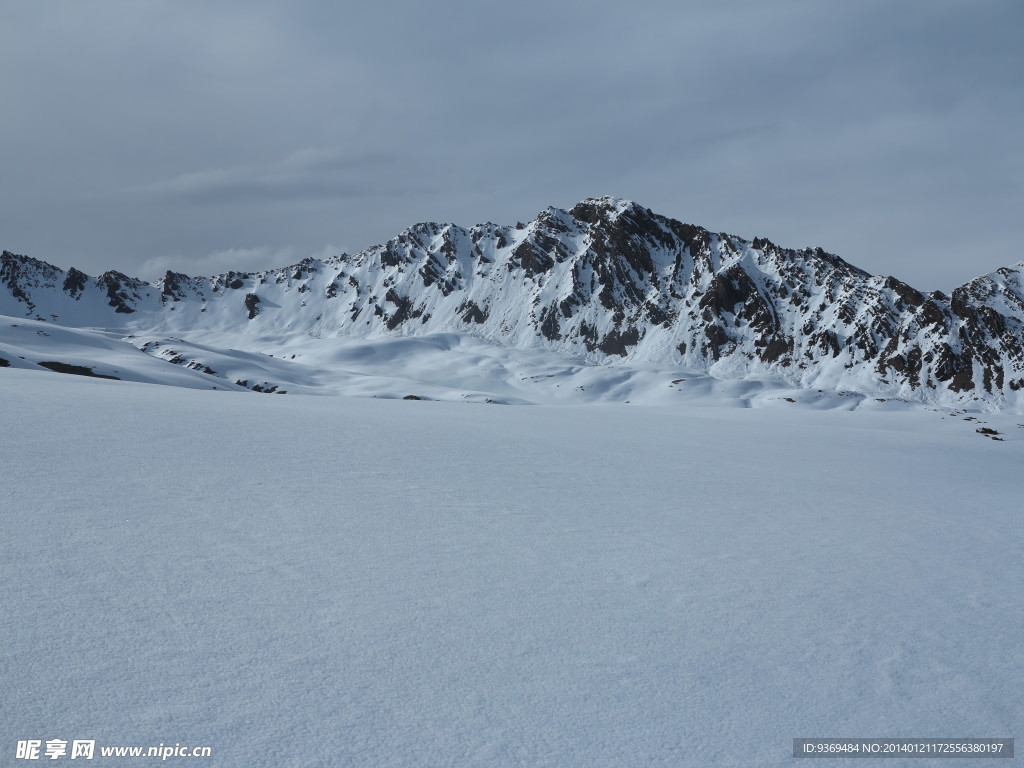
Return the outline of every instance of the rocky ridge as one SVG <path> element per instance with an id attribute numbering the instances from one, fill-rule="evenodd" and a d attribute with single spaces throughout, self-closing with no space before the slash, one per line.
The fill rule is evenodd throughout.
<path id="1" fill-rule="evenodd" d="M 488 223 L 469 228 L 433 223 L 416 224 L 382 245 L 324 260 L 308 259 L 286 268 L 196 278 L 173 272 L 150 284 L 113 271 L 94 277 L 5 251 L 0 258 L 0 313 L 76 327 L 93 326 L 156 333 L 182 333 L 195 328 L 242 333 L 273 334 L 301 333 L 321 337 L 467 333 L 500 345 L 549 348 L 592 363 L 656 363 L 706 371 L 720 378 L 777 375 L 799 386 L 849 390 L 944 404 L 978 403 L 990 408 L 1016 410 L 1024 403 L 1024 262 L 973 280 L 947 296 L 937 291 L 924 293 L 892 277 L 874 276 L 821 249 L 786 249 L 760 237 L 750 240 L 685 224 L 628 201 L 608 197 L 587 199 L 568 210 L 548 208 L 529 223 L 506 227 Z"/>

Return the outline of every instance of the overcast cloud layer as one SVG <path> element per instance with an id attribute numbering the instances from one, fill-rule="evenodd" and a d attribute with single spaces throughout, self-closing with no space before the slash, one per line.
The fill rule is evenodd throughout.
<path id="1" fill-rule="evenodd" d="M 1024 4 L 1017 0 L 926 0 L 642 2 L 377 2 L 186 0 L 50 0 L 0 4 L 0 247 L 94 274 L 113 268 L 151 279 L 169 268 L 194 274 L 271 266 L 373 246 L 419 221 L 516 223 L 551 205 L 567 208 L 584 197 L 610 194 L 635 200 L 667 216 L 749 238 L 760 235 L 790 247 L 821 246 L 870 271 L 895 275 L 922 289 L 947 290 L 979 274 L 1024 260 L 1021 223 L 1024 200 Z"/>

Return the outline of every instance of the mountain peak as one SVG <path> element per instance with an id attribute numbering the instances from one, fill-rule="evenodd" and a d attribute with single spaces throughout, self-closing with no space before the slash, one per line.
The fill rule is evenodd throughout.
<path id="1" fill-rule="evenodd" d="M 575 205 L 569 212 L 575 219 L 589 223 L 596 223 L 601 220 L 608 221 L 613 220 L 625 213 L 640 210 L 646 210 L 632 201 L 612 196 L 586 198 Z"/>

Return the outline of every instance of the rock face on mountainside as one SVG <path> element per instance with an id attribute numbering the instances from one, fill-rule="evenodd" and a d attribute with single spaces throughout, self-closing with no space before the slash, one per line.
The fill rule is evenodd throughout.
<path id="1" fill-rule="evenodd" d="M 938 292 L 923 293 L 891 277 L 875 277 L 820 249 L 788 250 L 760 237 L 751 241 L 669 219 L 633 203 L 613 198 L 586 199 L 569 210 L 549 208 L 528 224 L 464 227 L 426 223 L 413 226 L 383 245 L 322 261 L 308 259 L 288 268 L 196 278 L 171 272 L 151 285 L 113 271 L 96 278 L 5 251 L 0 259 L 0 313 L 72 325 L 169 332 L 203 328 L 246 333 L 307 333 L 317 336 L 415 335 L 443 331 L 469 333 L 502 345 L 546 347 L 594 362 L 649 362 L 698 368 L 727 379 L 762 374 L 780 375 L 799 385 L 886 394 L 939 403 L 981 401 L 999 408 L 1024 402 L 1024 263 L 1002 269 L 957 288 L 950 297 Z"/>

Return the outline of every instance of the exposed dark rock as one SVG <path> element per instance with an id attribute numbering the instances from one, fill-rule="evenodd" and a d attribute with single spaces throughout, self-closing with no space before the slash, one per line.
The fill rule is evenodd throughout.
<path id="1" fill-rule="evenodd" d="M 614 330 L 608 333 L 600 343 L 597 348 L 606 355 L 613 355 L 626 356 L 628 353 L 628 348 L 637 344 L 641 337 L 640 331 L 634 327 L 627 327 L 624 331 Z"/>
<path id="2" fill-rule="evenodd" d="M 708 325 L 704 330 L 709 343 L 717 348 L 727 345 L 730 340 L 728 335 L 722 327 L 715 325 Z"/>
<path id="3" fill-rule="evenodd" d="M 558 308 L 563 317 L 568 319 L 572 317 L 576 308 L 581 304 L 575 293 L 559 302 Z"/>
<path id="4" fill-rule="evenodd" d="M 488 312 L 480 308 L 475 301 L 466 299 L 460 306 L 457 311 L 464 322 L 469 323 L 483 324 L 487 320 Z"/>
<path id="5" fill-rule="evenodd" d="M 50 266 L 29 257 L 20 255 L 4 250 L 0 255 L 0 284 L 6 285 L 11 295 L 15 300 L 25 303 L 28 307 L 30 313 L 35 313 L 35 305 L 21 283 L 23 274 L 29 272 L 38 273 L 41 269 Z"/>
<path id="6" fill-rule="evenodd" d="M 185 275 L 168 270 L 163 278 L 161 286 L 161 295 L 174 301 L 179 301 L 183 299 L 185 295 L 182 283 L 190 279 Z"/>
<path id="7" fill-rule="evenodd" d="M 68 271 L 62 286 L 63 290 L 77 300 L 85 288 L 89 277 L 84 273 L 73 267 L 71 267 Z"/>
<path id="8" fill-rule="evenodd" d="M 908 285 L 892 277 L 887 277 L 885 281 L 885 286 L 893 290 L 905 304 L 911 307 L 918 307 L 925 303 L 926 299 L 922 294 Z"/>
<path id="9" fill-rule="evenodd" d="M 259 305 L 261 300 L 256 294 L 250 293 L 245 296 L 244 305 L 247 311 L 249 320 L 254 319 L 260 313 Z"/>
<path id="10" fill-rule="evenodd" d="M 410 299 L 406 297 L 400 296 L 392 289 L 385 295 L 385 300 L 396 305 L 396 309 L 392 315 L 386 319 L 386 323 L 389 330 L 393 330 L 410 318 L 412 303 Z"/>
<path id="11" fill-rule="evenodd" d="M 46 361 L 37 363 L 39 366 L 59 373 L 77 375 L 102 379 L 119 380 L 119 377 L 94 373 L 92 368 L 83 366 L 68 364 L 56 361 Z"/>
<path id="12" fill-rule="evenodd" d="M 202 372 L 209 375 L 217 375 L 217 372 L 210 368 L 210 367 L 196 361 L 191 361 L 184 367 Z M 168 362 L 180 363 L 183 359 L 179 357 Z"/>
<path id="13" fill-rule="evenodd" d="M 670 315 L 655 303 L 649 301 L 644 304 L 645 313 L 650 322 L 668 327 L 670 320 Z"/>
<path id="14" fill-rule="evenodd" d="M 554 307 L 546 307 L 541 311 L 540 322 L 540 331 L 543 336 L 551 341 L 558 341 L 561 337 L 558 317 L 558 310 Z"/>
<path id="15" fill-rule="evenodd" d="M 386 267 L 396 267 L 402 264 L 405 260 L 405 256 L 404 249 L 402 249 L 400 243 L 391 242 L 386 245 L 380 256 L 381 264 Z"/>
<path id="16" fill-rule="evenodd" d="M 128 287 L 138 282 L 117 271 L 108 271 L 99 277 L 100 284 L 106 288 L 109 306 L 113 307 L 116 313 L 128 314 L 136 312 L 134 308 L 129 305 L 131 298 L 128 292 Z"/>
<path id="17" fill-rule="evenodd" d="M 518 266 L 523 269 L 527 277 L 532 278 L 549 270 L 554 266 L 555 260 L 549 255 L 541 251 L 528 240 L 524 240 L 513 250 L 510 265 Z"/>
<path id="18" fill-rule="evenodd" d="M 592 352 L 597 349 L 597 341 L 598 337 L 596 328 L 583 321 L 580 324 L 577 332 L 579 336 L 584 342 L 588 350 Z"/>
<path id="19" fill-rule="evenodd" d="M 699 302 L 699 307 L 711 309 L 716 315 L 720 316 L 725 313 L 736 314 L 736 306 L 743 303 L 753 294 L 757 292 L 756 286 L 738 264 L 726 271 L 715 275 L 708 289 Z"/>
<path id="20" fill-rule="evenodd" d="M 792 339 L 772 338 L 764 347 L 760 349 L 758 353 L 761 360 L 767 363 L 782 362 L 788 363 L 792 357 L 794 347 Z"/>

